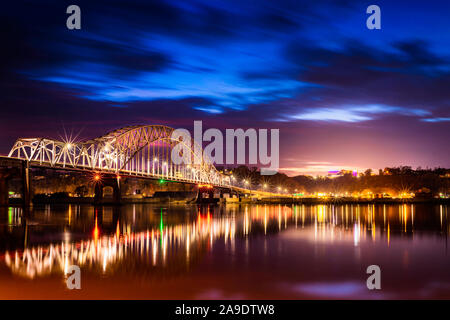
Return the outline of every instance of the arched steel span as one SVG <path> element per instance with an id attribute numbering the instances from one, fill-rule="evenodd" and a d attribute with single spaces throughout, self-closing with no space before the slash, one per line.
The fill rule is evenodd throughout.
<path id="1" fill-rule="evenodd" d="M 163 178 L 180 181 L 208 183 L 220 186 L 231 186 L 231 177 L 220 173 L 209 160 L 204 157 L 201 147 L 195 147 L 195 141 L 191 138 L 190 145 L 185 141 L 172 139 L 174 129 L 163 125 L 138 125 L 121 128 L 110 132 L 103 136 L 82 142 L 68 141 L 62 141 L 44 138 L 21 138 L 16 141 L 8 156 L 54 167 L 67 167 L 113 173 Z M 180 143 L 184 144 L 190 151 L 191 164 L 174 164 L 171 159 L 171 152 L 174 146 Z"/>

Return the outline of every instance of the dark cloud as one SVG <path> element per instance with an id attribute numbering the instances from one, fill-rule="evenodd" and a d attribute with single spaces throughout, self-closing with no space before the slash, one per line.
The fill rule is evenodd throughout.
<path id="1" fill-rule="evenodd" d="M 344 44 L 339 50 L 333 50 L 317 47 L 302 46 L 297 43 L 287 46 L 286 54 L 288 58 L 298 66 L 299 76 L 303 81 L 314 83 L 321 87 L 310 91 L 308 95 L 300 95 L 298 99 L 299 104 L 306 104 L 317 106 L 336 106 L 362 104 L 381 103 L 394 106 L 417 107 L 437 111 L 448 110 L 449 97 L 446 88 L 450 87 L 450 77 L 449 60 L 431 53 L 426 42 L 413 41 L 396 43 L 390 48 L 383 50 L 370 47 L 355 41 Z M 314 102 L 307 100 L 314 96 L 321 97 Z M 393 49 L 401 49 L 397 53 Z"/>
<path id="2" fill-rule="evenodd" d="M 444 59 L 431 52 L 429 48 L 429 44 L 425 41 L 421 40 L 417 40 L 415 41 L 403 41 L 394 43 L 394 47 L 400 50 L 404 55 L 406 62 L 410 65 L 414 67 L 419 66 L 436 66 L 449 64 L 449 59 Z"/>
<path id="3" fill-rule="evenodd" d="M 415 140 L 431 146 L 429 139 L 448 122 L 450 106 L 450 46 L 445 35 L 438 39 L 433 34 L 439 32 L 430 26 L 442 15 L 438 8 L 427 11 L 421 23 L 425 32 L 411 34 L 411 27 L 401 19 L 389 19 L 389 14 L 396 10 L 409 17 L 411 10 L 417 15 L 422 13 L 417 4 L 380 1 L 383 11 L 383 30 L 377 33 L 365 29 L 365 7 L 359 1 L 218 1 L 78 1 L 82 11 L 82 31 L 70 31 L 65 28 L 65 8 L 72 3 L 64 1 L 16 2 L 7 4 L 0 16 L 0 30 L 4 45 L 0 53 L 0 104 L 0 152 L 5 153 L 17 135 L 51 135 L 61 124 L 84 128 L 83 135 L 89 138 L 123 125 L 141 123 L 164 123 L 175 126 L 192 126 L 192 120 L 203 119 L 212 127 L 280 127 L 290 133 L 286 141 L 296 144 L 294 131 L 311 139 L 310 143 L 302 143 L 304 150 L 319 154 L 314 144 L 317 127 L 327 123 L 323 130 L 342 139 L 349 139 L 357 133 L 367 141 L 387 141 L 388 137 L 378 134 L 376 130 L 389 130 L 389 125 L 396 126 L 395 134 L 403 137 L 395 145 L 408 142 L 403 135 L 412 126 L 421 126 L 420 134 L 412 132 Z M 358 128 L 371 126 L 375 129 L 362 132 Z M 442 163 L 443 156 L 436 155 L 435 163 Z M 448 129 L 440 134 L 450 138 Z M 299 151 L 293 146 L 287 153 Z"/>

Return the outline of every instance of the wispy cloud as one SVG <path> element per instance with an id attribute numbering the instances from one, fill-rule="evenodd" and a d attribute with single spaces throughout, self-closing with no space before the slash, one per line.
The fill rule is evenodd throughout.
<path id="1" fill-rule="evenodd" d="M 428 118 L 422 119 L 422 121 L 429 122 L 443 122 L 450 121 L 450 117 L 438 117 L 434 118 Z"/>
<path id="2" fill-rule="evenodd" d="M 375 119 L 377 115 L 395 114 L 409 116 L 423 116 L 429 114 L 430 112 L 424 109 L 412 109 L 408 108 L 375 104 L 360 106 L 347 106 L 340 108 L 325 108 L 307 109 L 301 113 L 291 116 L 292 119 L 301 120 L 328 121 L 355 122 L 367 121 Z"/>
<path id="3" fill-rule="evenodd" d="M 333 109 L 325 108 L 313 110 L 308 110 L 302 113 L 290 117 L 293 119 L 302 120 L 327 121 L 357 122 L 371 120 L 372 118 L 366 115 L 365 115 L 349 110 Z"/>
<path id="4" fill-rule="evenodd" d="M 198 107 L 193 107 L 193 109 L 209 113 L 214 114 L 220 114 L 224 112 L 223 109 L 217 107 L 211 106 L 213 107 L 208 106 L 204 107 L 196 106 Z"/>

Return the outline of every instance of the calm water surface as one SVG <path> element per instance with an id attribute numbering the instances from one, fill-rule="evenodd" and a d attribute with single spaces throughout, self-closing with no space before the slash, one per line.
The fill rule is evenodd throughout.
<path id="1" fill-rule="evenodd" d="M 142 298 L 165 299 L 353 299 L 450 298 L 450 254 L 448 236 L 450 225 L 447 205 L 301 205 L 293 206 L 273 205 L 181 206 L 127 205 L 119 207 L 98 207 L 73 205 L 36 207 L 25 216 L 20 208 L 0 208 L 0 298 L 84 299 L 89 298 L 138 299 Z M 369 291 L 366 286 L 366 267 L 373 264 L 379 265 L 382 273 L 381 281 L 382 289 Z M 67 269 L 71 264 L 81 267 L 81 290 L 70 290 L 66 288 Z"/>

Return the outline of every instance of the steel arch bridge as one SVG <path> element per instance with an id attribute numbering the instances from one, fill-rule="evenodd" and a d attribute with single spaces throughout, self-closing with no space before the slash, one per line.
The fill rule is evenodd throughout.
<path id="1" fill-rule="evenodd" d="M 7 157 L 33 162 L 43 166 L 89 170 L 104 173 L 111 173 L 133 175 L 152 178 L 167 179 L 183 182 L 204 183 L 227 187 L 231 186 L 231 176 L 220 173 L 215 167 L 210 160 L 204 157 L 202 148 L 197 145 L 193 139 L 188 143 L 182 139 L 175 139 L 171 137 L 175 129 L 161 125 L 138 125 L 124 127 L 110 132 L 103 136 L 82 142 L 65 141 L 43 138 L 18 138 Z M 190 152 L 190 164 L 176 164 L 172 161 L 171 154 L 174 147 L 179 143 L 183 144 Z"/>

